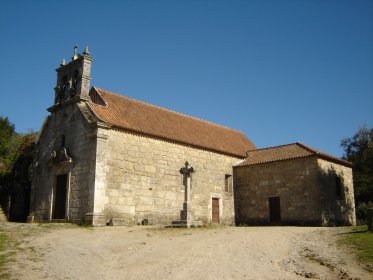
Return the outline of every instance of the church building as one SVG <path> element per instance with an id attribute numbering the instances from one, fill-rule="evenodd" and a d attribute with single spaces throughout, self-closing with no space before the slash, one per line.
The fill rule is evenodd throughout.
<path id="1" fill-rule="evenodd" d="M 49 113 L 41 129 L 35 158 L 29 221 L 68 221 L 99 226 L 106 225 L 151 225 L 198 226 L 214 224 L 234 225 L 245 224 L 277 224 L 350 225 L 355 223 L 355 215 L 351 164 L 299 143 L 259 150 L 242 132 L 146 103 L 98 88 L 90 87 L 91 67 L 92 59 L 87 48 L 80 55 L 75 47 L 74 55 L 69 63 L 63 62 L 57 70 L 57 81 L 54 104 L 48 109 Z"/>

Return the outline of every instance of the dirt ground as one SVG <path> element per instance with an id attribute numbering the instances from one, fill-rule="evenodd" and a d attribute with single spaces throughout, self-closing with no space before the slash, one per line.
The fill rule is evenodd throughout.
<path id="1" fill-rule="evenodd" d="M 43 225 L 29 224 L 1 223 L 0 230 L 11 236 L 10 243 L 16 249 L 11 250 L 11 260 L 5 265 L 10 279 L 205 279 L 334 279 L 373 279 L 373 275 L 359 265 L 351 254 L 335 245 L 339 235 L 348 229 L 340 228 L 290 227 L 214 227 L 183 229 L 169 229 L 146 226 L 93 228 L 64 224 L 49 224 Z"/>

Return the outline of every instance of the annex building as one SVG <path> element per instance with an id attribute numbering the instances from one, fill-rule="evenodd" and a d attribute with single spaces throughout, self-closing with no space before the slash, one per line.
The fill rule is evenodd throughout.
<path id="1" fill-rule="evenodd" d="M 139 101 L 95 87 L 90 88 L 90 77 L 92 58 L 86 48 L 80 55 L 76 49 L 71 62 L 61 64 L 57 70 L 57 81 L 54 104 L 48 109 L 50 113 L 42 127 L 38 141 L 31 195 L 29 219 L 35 221 L 54 221 L 63 220 L 100 226 L 108 224 L 118 225 L 143 224 L 194 226 L 214 224 L 236 225 L 243 224 L 305 224 L 322 225 L 355 224 L 355 214 L 351 164 L 299 143 L 263 149 L 258 149 L 242 132 Z"/>

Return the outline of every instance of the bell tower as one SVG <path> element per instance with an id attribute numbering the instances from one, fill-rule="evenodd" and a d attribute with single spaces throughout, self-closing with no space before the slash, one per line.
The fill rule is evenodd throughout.
<path id="1" fill-rule="evenodd" d="M 85 48 L 82 54 L 78 54 L 78 46 L 74 46 L 74 53 L 72 57 L 70 62 L 66 64 L 65 59 L 62 60 L 60 67 L 56 69 L 57 75 L 57 84 L 55 88 L 55 98 L 54 105 L 61 104 L 69 100 L 73 100 L 88 99 L 89 92 L 90 88 L 90 75 L 92 59 L 89 52 L 88 47 Z"/>

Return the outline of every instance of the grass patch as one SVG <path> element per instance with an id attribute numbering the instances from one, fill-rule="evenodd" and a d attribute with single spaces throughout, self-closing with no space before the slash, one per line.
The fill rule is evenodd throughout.
<path id="1" fill-rule="evenodd" d="M 363 226 L 358 226 L 350 228 L 348 232 L 342 234 L 341 237 L 340 244 L 346 245 L 352 249 L 362 263 L 365 264 L 370 271 L 373 271 L 373 233 L 369 232 L 366 225 L 361 225 Z"/>

